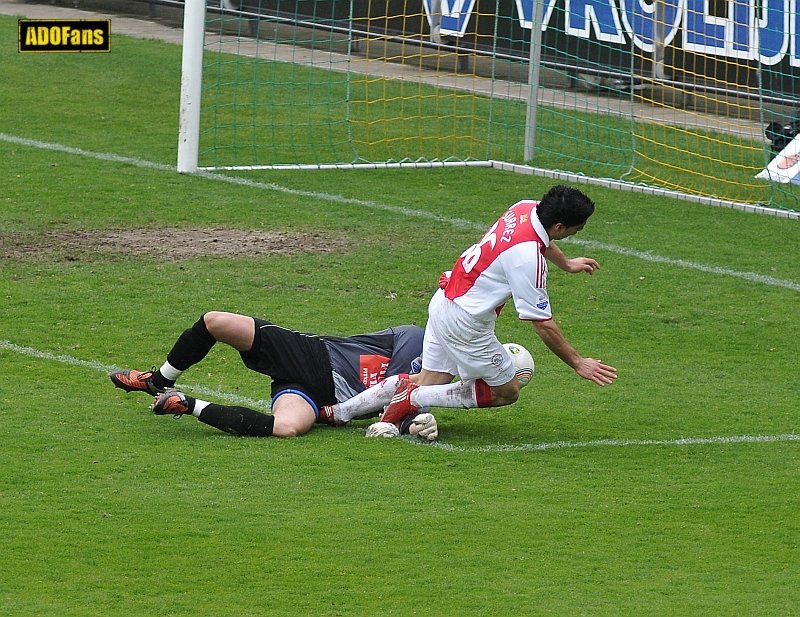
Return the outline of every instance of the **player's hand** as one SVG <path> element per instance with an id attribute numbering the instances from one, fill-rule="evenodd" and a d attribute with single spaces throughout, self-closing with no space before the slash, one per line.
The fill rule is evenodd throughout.
<path id="1" fill-rule="evenodd" d="M 618 377 L 616 368 L 601 361 L 591 358 L 583 358 L 575 369 L 578 375 L 585 379 L 592 381 L 598 385 L 603 386 L 611 384 Z"/>
<path id="2" fill-rule="evenodd" d="M 565 271 L 571 273 L 587 272 L 590 276 L 596 270 L 600 268 L 599 264 L 595 259 L 584 257 L 577 257 L 567 260 L 566 264 Z"/>
<path id="3" fill-rule="evenodd" d="M 435 416 L 431 413 L 426 412 L 415 416 L 408 430 L 410 435 L 415 436 L 431 441 L 435 441 L 438 437 L 438 425 Z"/>

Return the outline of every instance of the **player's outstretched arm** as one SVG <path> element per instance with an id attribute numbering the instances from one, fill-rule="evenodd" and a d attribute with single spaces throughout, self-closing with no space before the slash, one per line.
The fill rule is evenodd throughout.
<path id="1" fill-rule="evenodd" d="M 596 270 L 600 267 L 598 262 L 594 258 L 582 257 L 568 258 L 554 242 L 551 242 L 544 253 L 545 257 L 555 265 L 566 272 L 571 273 L 576 273 L 585 272 L 591 275 Z"/>
<path id="2" fill-rule="evenodd" d="M 556 355 L 576 372 L 580 377 L 592 381 L 600 386 L 610 385 L 617 377 L 616 368 L 595 359 L 582 357 L 566 339 L 555 321 L 551 319 L 546 321 L 536 321 L 532 322 L 535 330 L 546 346 Z"/>

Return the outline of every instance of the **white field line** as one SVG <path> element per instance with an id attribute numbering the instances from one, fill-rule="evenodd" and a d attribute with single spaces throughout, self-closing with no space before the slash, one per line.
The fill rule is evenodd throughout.
<path id="1" fill-rule="evenodd" d="M 602 250 L 647 261 L 694 270 L 706 273 L 733 277 L 760 284 L 787 289 L 800 292 L 800 283 L 776 278 L 758 273 L 737 271 L 717 266 L 712 266 L 681 259 L 676 259 L 660 256 L 647 251 L 641 251 L 586 239 L 571 237 L 561 241 L 577 244 L 596 250 Z"/>
<path id="2" fill-rule="evenodd" d="M 475 447 L 463 447 L 441 442 L 425 442 L 410 438 L 403 438 L 408 443 L 458 453 L 484 453 L 535 452 L 573 448 L 629 447 L 634 446 L 676 446 L 746 444 L 800 441 L 800 435 L 790 433 L 778 435 L 744 435 L 694 438 L 689 437 L 667 440 L 645 439 L 607 439 L 584 441 L 564 441 L 514 445 L 500 444 Z M 0 349 L 37 359 L 58 362 L 107 374 L 118 367 L 97 362 L 84 360 L 67 355 L 51 353 L 24 346 L 20 346 L 6 340 L 0 340 Z M 268 401 L 256 400 L 225 392 L 188 384 L 182 385 L 186 390 L 258 409 L 267 410 L 269 406 Z"/>
<path id="3" fill-rule="evenodd" d="M 90 369 L 107 374 L 121 368 L 113 365 L 105 365 L 99 362 L 82 360 L 68 355 L 55 354 L 29 347 L 17 345 L 7 340 L 0 340 L 0 350 L 7 350 L 27 357 L 58 362 L 73 366 Z M 207 388 L 193 384 L 182 384 L 182 389 L 198 394 L 205 395 L 232 403 L 244 405 L 257 409 L 269 410 L 269 401 L 263 400 L 255 400 L 234 394 Z"/>
<path id="4" fill-rule="evenodd" d="M 390 205 L 370 200 L 364 200 L 327 193 L 301 190 L 272 183 L 260 182 L 213 172 L 199 172 L 194 175 L 212 180 L 319 200 L 379 210 L 414 218 L 426 219 L 449 224 L 455 227 L 473 229 L 484 232 L 487 223 L 478 223 L 464 219 L 443 216 L 422 210 Z M 597 250 L 605 251 L 646 261 L 719 275 L 728 276 L 774 287 L 800 292 L 800 283 L 751 272 L 742 272 L 721 267 L 656 255 L 649 252 L 584 239 L 568 238 L 566 241 Z M 45 142 L 0 133 L 0 140 L 9 143 L 117 163 L 129 164 L 141 168 L 175 173 L 175 167 L 136 158 L 89 151 L 64 145 Z"/>
<path id="5" fill-rule="evenodd" d="M 539 452 L 553 450 L 581 448 L 596 448 L 644 446 L 660 446 L 664 447 L 675 446 L 710 445 L 750 444 L 800 441 L 800 434 L 789 433 L 777 435 L 743 435 L 708 437 L 684 437 L 673 439 L 605 439 L 582 441 L 563 441 L 513 445 L 509 444 L 500 444 L 472 447 L 465 447 L 439 442 L 427 442 L 404 436 L 405 441 L 418 446 L 434 448 L 450 452 L 467 453 Z"/>

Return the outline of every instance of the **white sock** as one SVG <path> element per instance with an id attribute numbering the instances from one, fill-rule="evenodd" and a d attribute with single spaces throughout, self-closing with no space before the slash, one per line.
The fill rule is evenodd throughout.
<path id="1" fill-rule="evenodd" d="M 166 379 L 175 382 L 179 378 L 183 371 L 175 368 L 168 362 L 166 360 L 159 370 L 160 374 Z"/>
<path id="2" fill-rule="evenodd" d="M 410 398 L 412 404 L 418 407 L 468 408 L 478 408 L 475 389 L 475 380 L 469 380 L 440 385 L 422 386 L 413 391 Z"/>
<path id="3" fill-rule="evenodd" d="M 210 402 L 199 399 L 195 399 L 195 405 L 193 410 L 192 415 L 198 418 L 200 417 L 200 414 L 204 408 L 211 404 Z"/>
<path id="4" fill-rule="evenodd" d="M 347 422 L 355 418 L 366 417 L 381 411 L 389 403 L 396 389 L 399 377 L 395 375 L 388 378 L 360 393 L 347 401 L 333 406 L 335 420 Z"/>

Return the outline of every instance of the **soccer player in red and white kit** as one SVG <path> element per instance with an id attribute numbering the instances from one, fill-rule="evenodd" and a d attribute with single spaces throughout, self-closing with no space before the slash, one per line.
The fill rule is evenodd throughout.
<path id="1" fill-rule="evenodd" d="M 403 420 L 423 407 L 469 408 L 502 406 L 514 403 L 518 398 L 520 388 L 510 356 L 495 335 L 496 320 L 505 303 L 512 299 L 520 319 L 529 321 L 545 345 L 581 377 L 602 386 L 610 384 L 617 378 L 616 368 L 599 360 L 583 356 L 568 342 L 552 315 L 546 285 L 548 260 L 566 272 L 591 274 L 600 267 L 596 260 L 584 257 L 568 258 L 553 241 L 568 238 L 582 229 L 596 207 L 590 198 L 576 188 L 555 185 L 539 201 L 523 200 L 510 207 L 478 242 L 463 252 L 451 271 L 441 276 L 439 289 L 431 300 L 423 345 L 422 370 L 413 380 L 397 379 L 395 390 L 381 420 L 399 427 Z M 336 416 L 345 416 L 371 393 L 371 389 L 344 404 L 335 406 Z M 367 434 L 387 436 L 385 432 L 368 430 Z M 457 375 L 461 381 L 452 383 Z"/>

